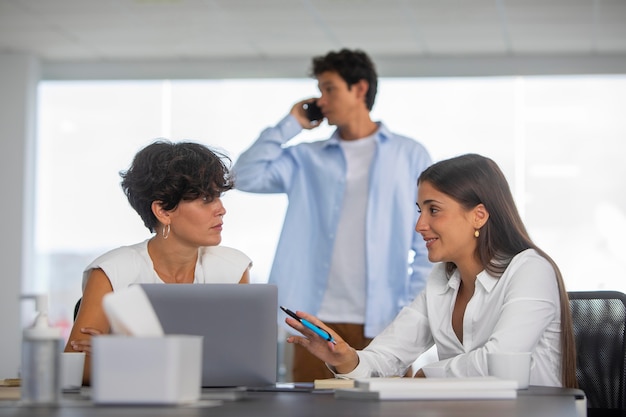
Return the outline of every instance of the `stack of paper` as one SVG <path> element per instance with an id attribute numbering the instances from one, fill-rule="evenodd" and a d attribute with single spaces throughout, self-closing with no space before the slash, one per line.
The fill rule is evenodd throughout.
<path id="1" fill-rule="evenodd" d="M 349 388 L 353 388 L 355 385 L 355 381 L 352 379 L 330 378 L 326 379 L 318 379 L 314 380 L 314 389 L 328 389 Z"/>
<path id="2" fill-rule="evenodd" d="M 351 398 L 381 400 L 443 400 L 466 399 L 507 399 L 516 398 L 517 392 L 517 382 L 513 380 L 505 380 L 493 377 L 475 377 L 471 378 L 380 378 L 356 379 L 354 388 L 336 389 L 335 398 Z"/>

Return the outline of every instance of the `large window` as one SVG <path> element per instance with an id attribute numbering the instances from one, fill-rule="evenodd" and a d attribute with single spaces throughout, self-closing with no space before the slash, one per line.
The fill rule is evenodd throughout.
<path id="1" fill-rule="evenodd" d="M 373 117 L 386 123 L 392 130 L 423 142 L 435 160 L 473 151 L 496 159 L 506 174 L 532 238 L 559 263 L 569 290 L 610 288 L 626 291 L 626 284 L 616 272 L 626 244 L 622 238 L 626 233 L 626 173 L 625 156 L 626 122 L 622 114 L 626 104 L 626 77 L 582 77 L 381 79 Z M 119 82 L 42 82 L 40 86 L 35 240 L 36 274 L 25 286 L 25 290 L 48 290 L 51 295 L 51 317 L 57 324 L 69 326 L 74 302 L 80 297 L 82 270 L 96 256 L 113 247 L 135 243 L 151 237 L 135 212 L 129 207 L 119 185 L 119 171 L 127 168 L 136 150 L 158 137 L 199 141 L 225 151 L 234 160 L 256 138 L 262 129 L 279 121 L 297 100 L 318 94 L 314 80 L 271 80 L 248 80 Z M 254 195 L 231 190 L 223 199 L 227 210 L 222 244 L 241 249 L 253 258 L 252 280 L 259 283 L 267 280 L 287 201 L 283 195 Z M 325 126 L 304 133 L 296 140 L 311 140 L 328 137 L 333 128 Z"/>

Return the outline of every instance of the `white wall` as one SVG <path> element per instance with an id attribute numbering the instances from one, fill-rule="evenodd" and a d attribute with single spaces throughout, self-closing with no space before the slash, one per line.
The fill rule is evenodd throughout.
<path id="1" fill-rule="evenodd" d="M 33 235 L 31 227 L 33 167 L 37 89 L 40 73 L 38 60 L 31 56 L 12 54 L 0 54 L 0 194 L 2 198 L 0 213 L 0 238 L 2 242 L 0 253 L 0 339 L 0 378 L 17 377 L 20 360 L 21 327 L 20 316 L 20 298 L 22 277 L 29 273 L 25 260 L 31 247 L 29 239 Z"/>

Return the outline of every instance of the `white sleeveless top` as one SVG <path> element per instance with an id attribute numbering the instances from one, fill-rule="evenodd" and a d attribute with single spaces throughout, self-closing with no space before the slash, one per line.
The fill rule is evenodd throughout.
<path id="1" fill-rule="evenodd" d="M 148 240 L 137 244 L 116 248 L 100 256 L 84 269 L 82 286 L 84 291 L 91 269 L 101 268 L 109 279 L 114 291 L 134 284 L 147 283 L 164 283 L 155 271 L 152 261 L 148 253 L 147 246 Z M 251 264 L 251 259 L 239 250 L 223 246 L 200 247 L 194 275 L 194 283 L 238 283 L 245 271 Z"/>

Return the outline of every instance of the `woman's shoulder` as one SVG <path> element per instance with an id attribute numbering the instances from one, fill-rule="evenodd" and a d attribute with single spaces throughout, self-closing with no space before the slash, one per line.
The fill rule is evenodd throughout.
<path id="1" fill-rule="evenodd" d="M 199 258 L 204 278 L 204 282 L 223 283 L 235 283 L 239 282 L 247 268 L 252 264 L 251 260 L 246 254 L 239 250 L 224 246 L 200 247 Z"/>
<path id="2" fill-rule="evenodd" d="M 533 249 L 527 249 L 516 255 L 511 261 L 501 278 L 505 281 L 509 282 L 512 287 L 518 290 L 524 288 L 531 293 L 533 292 L 537 294 L 546 291 L 552 293 L 558 290 L 558 286 L 554 267 L 549 260 Z"/>
<path id="3" fill-rule="evenodd" d="M 147 251 L 147 240 L 136 244 L 115 248 L 108 251 L 98 257 L 93 261 L 90 264 L 86 269 L 96 268 L 105 263 L 116 262 L 124 263 L 130 261 L 143 257 L 143 253 Z"/>
<path id="4" fill-rule="evenodd" d="M 512 269 L 519 268 L 525 266 L 545 267 L 546 268 L 553 269 L 551 263 L 543 256 L 534 249 L 530 248 L 519 253 L 513 257 L 511 261 L 507 270 Z"/>
<path id="5" fill-rule="evenodd" d="M 236 263 L 243 262 L 247 264 L 251 263 L 251 259 L 243 252 L 237 249 L 225 246 L 210 246 L 201 248 L 201 256 L 205 259 L 209 259 L 213 258 L 217 260 L 222 260 L 228 262 Z"/>
<path id="6" fill-rule="evenodd" d="M 110 250 L 99 256 L 86 267 L 83 272 L 83 288 L 85 286 L 90 273 L 94 269 L 102 269 L 106 273 L 115 289 L 118 272 L 122 273 L 126 276 L 135 276 L 141 265 L 145 264 L 145 260 L 147 255 L 147 240 L 133 245 L 123 246 Z"/>

